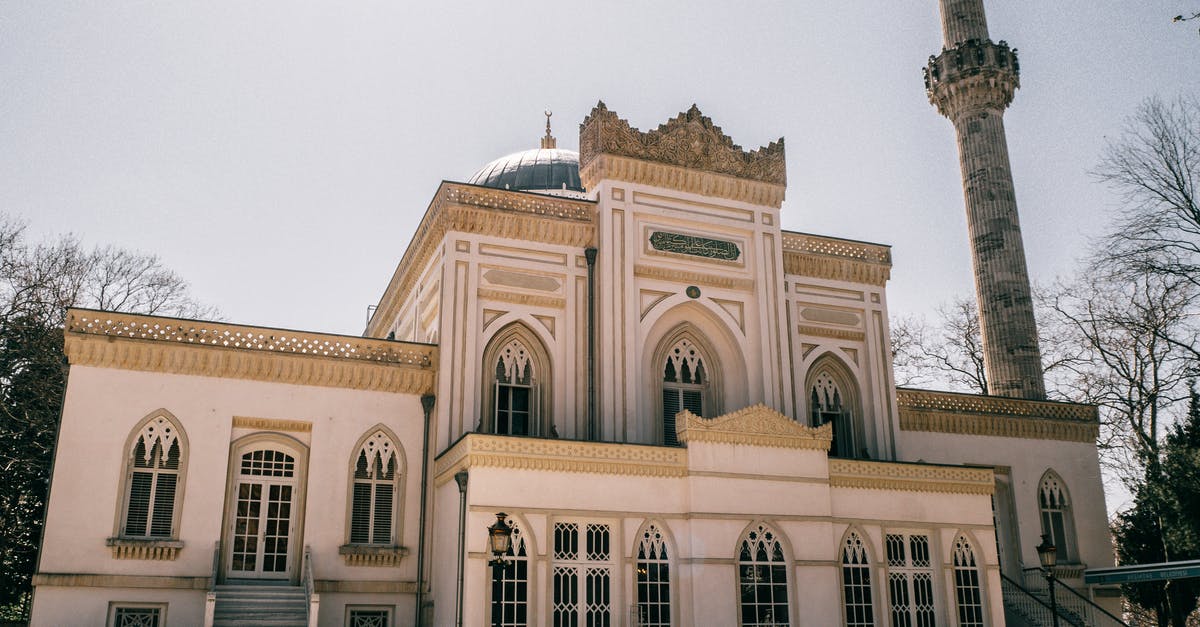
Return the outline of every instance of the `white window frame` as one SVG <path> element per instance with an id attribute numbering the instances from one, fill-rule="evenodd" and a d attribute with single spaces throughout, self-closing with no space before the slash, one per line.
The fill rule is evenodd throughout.
<path id="1" fill-rule="evenodd" d="M 406 467 L 404 452 L 394 434 L 386 427 L 381 424 L 369 429 L 356 445 L 350 462 L 349 475 L 348 507 L 346 522 L 346 542 L 348 546 L 367 546 L 394 547 L 400 544 L 401 532 L 403 489 Z M 367 542 L 355 541 L 354 518 L 356 506 L 356 487 L 361 484 L 369 486 L 369 502 L 366 509 L 368 514 L 367 529 Z M 378 487 L 389 485 L 392 502 L 388 512 L 390 528 L 386 538 L 376 539 Z M 358 460 L 365 456 L 368 462 L 367 478 L 358 478 Z M 381 462 L 385 473 L 390 462 L 392 471 L 390 480 L 380 478 L 376 472 L 377 462 Z"/>
<path id="2" fill-rule="evenodd" d="M 379 612 L 381 611 L 386 613 L 384 627 L 394 627 L 395 623 L 395 605 L 346 605 L 344 625 L 347 627 L 355 627 L 353 620 L 353 614 L 356 612 Z"/>
<path id="3" fill-rule="evenodd" d="M 873 627 L 877 624 L 875 603 L 876 599 L 870 556 L 869 543 L 864 534 L 853 528 L 846 533 L 840 546 L 840 584 L 843 624 L 852 627 Z M 866 607 L 867 622 L 851 622 L 851 599 L 847 593 L 853 588 L 862 588 L 866 589 L 866 604 L 854 603 L 854 607 Z M 858 581 L 848 578 L 852 570 L 864 577 Z"/>
<path id="4" fill-rule="evenodd" d="M 510 517 L 509 522 L 513 529 L 509 549 L 504 558 L 510 563 L 503 567 L 488 566 L 487 604 L 485 610 L 491 625 L 498 627 L 516 627 L 535 623 L 534 614 L 532 579 L 535 564 L 533 560 L 534 553 L 532 543 L 519 522 Z M 506 598 L 497 599 L 494 593 L 497 575 L 501 576 L 501 591 L 508 583 L 519 584 L 523 580 L 516 576 L 520 564 L 524 564 L 524 598 L 515 598 L 511 600 Z M 499 620 L 493 615 L 497 604 L 524 605 L 526 621 L 514 620 L 510 622 L 503 621 L 503 611 Z"/>
<path id="5" fill-rule="evenodd" d="M 664 525 L 656 521 L 650 521 L 640 529 L 634 539 L 634 544 L 631 557 L 634 570 L 632 579 L 633 589 L 633 606 L 639 626 L 658 627 L 674 625 L 677 621 L 676 609 L 672 579 L 675 551 Z M 666 606 L 667 620 L 650 623 L 644 622 L 649 619 L 642 611 L 642 606 L 651 604 L 643 602 L 641 576 L 644 567 L 647 578 L 646 586 L 657 586 L 659 590 L 659 600 L 653 605 Z M 652 570 L 660 575 L 665 567 L 665 577 L 651 581 L 649 576 Z"/>
<path id="6" fill-rule="evenodd" d="M 190 448 L 186 434 L 177 418 L 165 409 L 158 409 L 144 417 L 132 430 L 123 449 L 124 460 L 119 501 L 115 516 L 113 539 L 119 542 L 123 540 L 146 541 L 174 541 L 179 538 Z M 132 496 L 134 474 L 151 474 L 151 490 L 147 506 L 147 514 L 144 534 L 127 534 L 127 525 Z M 154 515 L 159 477 L 174 474 L 175 480 L 169 535 L 151 535 L 155 521 Z M 161 458 L 166 460 L 172 447 L 177 447 L 179 452 L 178 468 L 174 469 L 158 469 L 158 455 L 151 460 L 152 468 L 138 467 L 135 458 L 139 444 L 142 443 L 145 456 L 153 456 L 155 450 L 161 451 Z"/>
<path id="7" fill-rule="evenodd" d="M 909 623 L 915 627 L 927 627 L 942 623 L 939 608 L 939 588 L 937 580 L 934 534 L 927 530 L 887 530 L 884 535 L 884 563 L 886 567 L 886 590 L 887 614 L 891 625 L 896 624 L 895 613 L 902 612 L 909 616 Z M 923 576 L 928 576 L 930 601 L 928 614 L 920 614 L 916 603 L 917 593 L 917 579 Z M 924 538 L 926 554 L 926 558 L 923 562 L 915 559 L 912 549 L 913 538 Z M 894 588 L 897 581 L 903 585 L 908 603 L 898 608 Z M 894 538 L 898 539 L 903 550 L 902 559 L 895 559 L 889 548 L 892 544 Z M 926 622 L 921 622 L 923 617 Z"/>
<path id="8" fill-rule="evenodd" d="M 979 567 L 979 560 L 973 542 L 964 534 L 960 533 L 955 535 L 950 562 L 954 600 L 953 605 L 955 624 L 961 627 L 984 627 L 988 626 L 987 606 L 985 591 L 984 570 Z M 970 607 L 978 606 L 978 620 L 964 620 L 964 614 L 970 609 L 960 604 L 960 600 L 964 595 L 961 591 L 966 590 L 969 595 L 973 588 L 977 602 Z M 969 581 L 964 583 L 964 578 L 974 578 L 973 586 Z"/>
<path id="9" fill-rule="evenodd" d="M 603 520 L 555 519 L 550 527 L 549 550 L 552 561 L 550 571 L 551 582 L 548 603 L 551 624 L 555 624 L 554 618 L 560 604 L 555 598 L 558 576 L 565 574 L 574 574 L 576 594 L 573 604 L 564 604 L 574 607 L 577 625 L 589 625 L 588 614 L 594 609 L 589 606 L 589 584 L 594 581 L 593 577 L 604 576 L 607 580 L 607 603 L 597 604 L 606 608 L 596 608 L 596 616 L 602 622 L 606 614 L 609 623 L 618 624 L 621 618 L 616 608 L 620 607 L 617 597 L 620 587 L 617 568 L 619 539 L 617 522 Z M 558 539 L 570 526 L 574 526 L 576 533 L 575 552 L 560 551 Z M 603 528 L 607 538 L 607 547 L 589 547 L 589 534 L 594 528 Z M 588 550 L 589 548 L 606 549 L 606 553 Z"/>
<path id="10" fill-rule="evenodd" d="M 1051 469 L 1047 469 L 1038 485 L 1037 499 L 1038 499 L 1039 518 L 1042 534 L 1048 535 L 1057 550 L 1058 562 L 1066 564 L 1078 564 L 1080 560 L 1075 537 L 1072 502 L 1066 483 L 1059 474 Z M 1058 517 L 1062 532 L 1062 538 L 1054 531 L 1053 522 L 1054 517 Z"/>
<path id="11" fill-rule="evenodd" d="M 164 627 L 167 623 L 167 619 L 168 603 L 162 602 L 142 602 L 110 601 L 108 605 L 108 611 L 106 621 L 106 627 L 121 627 L 117 622 L 117 614 L 119 610 L 126 609 L 155 609 L 159 610 L 156 627 Z"/>
<path id="12" fill-rule="evenodd" d="M 738 625 L 745 627 L 773 625 L 790 625 L 793 602 L 789 573 L 792 569 L 792 563 L 788 556 L 789 552 L 781 540 L 782 536 L 776 528 L 764 522 L 753 523 L 740 537 L 735 548 L 737 575 L 737 595 L 735 599 L 738 610 Z M 782 575 L 782 585 L 785 591 L 784 617 L 772 617 L 770 623 L 747 622 L 748 618 L 743 613 L 743 586 L 747 585 L 742 575 L 744 565 L 754 566 L 757 575 L 759 565 L 769 568 L 779 567 Z M 754 548 L 758 544 L 771 545 L 776 549 L 767 552 L 768 559 L 764 561 L 758 560 Z M 750 545 L 751 560 L 742 560 L 743 548 Z M 772 579 L 769 585 L 777 585 L 772 574 Z M 779 559 L 775 559 L 774 553 L 777 549 Z M 749 585 L 758 585 L 758 582 L 751 581 Z M 763 605 L 756 602 L 752 605 Z M 772 606 L 777 604 L 767 603 Z"/>

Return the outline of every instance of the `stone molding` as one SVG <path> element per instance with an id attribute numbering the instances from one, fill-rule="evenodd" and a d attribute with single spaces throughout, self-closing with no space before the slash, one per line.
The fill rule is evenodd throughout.
<path id="1" fill-rule="evenodd" d="M 310 433 L 312 429 L 312 423 L 304 421 L 234 416 L 232 423 L 232 428 L 241 428 L 257 430 L 276 431 Z"/>
<path id="2" fill-rule="evenodd" d="M 1046 440 L 1094 443 L 1100 432 L 1097 406 L 1078 404 L 898 388 L 896 392 L 901 430 Z"/>
<path id="3" fill-rule="evenodd" d="M 593 245 L 596 236 L 595 215 L 595 201 L 559 197 L 443 181 L 431 201 L 388 285 L 373 316 L 367 326 L 366 334 L 372 337 L 383 335 L 434 254 L 442 245 L 447 232 L 458 232 L 530 241 L 546 244 L 582 247 Z"/>
<path id="4" fill-rule="evenodd" d="M 680 443 L 699 442 L 828 451 L 832 441 L 832 424 L 828 423 L 816 428 L 805 426 L 762 404 L 757 404 L 737 411 L 710 419 L 697 416 L 686 409 L 676 416 L 676 429 Z"/>
<path id="5" fill-rule="evenodd" d="M 491 300 L 529 306 L 556 309 L 565 309 L 565 299 L 560 297 L 520 293 L 503 290 L 481 288 L 477 291 L 477 295 L 480 300 Z"/>
<path id="6" fill-rule="evenodd" d="M 158 560 L 165 561 L 174 561 L 185 544 L 181 541 L 165 539 L 151 539 L 112 537 L 106 540 L 106 546 L 110 547 L 114 559 Z"/>
<path id="7" fill-rule="evenodd" d="M 727 199 L 765 207 L 780 208 L 785 197 L 786 186 L 767 183 L 696 169 L 641 160 L 630 157 L 601 153 L 580 169 L 581 182 L 589 189 L 594 189 L 602 180 L 614 180 L 674 190 L 680 192 Z"/>
<path id="8" fill-rule="evenodd" d="M 798 331 L 801 335 L 831 338 L 858 342 L 865 341 L 865 334 L 863 331 L 842 329 L 837 329 L 807 325 L 798 325 Z"/>
<path id="9" fill-rule="evenodd" d="M 600 101 L 580 125 L 580 158 L 581 170 L 601 153 L 635 158 L 640 160 L 708 171 L 786 187 L 786 164 L 783 138 L 755 150 L 745 151 L 739 146 L 694 105 L 654 130 L 641 133 Z"/>
<path id="10" fill-rule="evenodd" d="M 161 576 L 85 573 L 38 573 L 33 576 L 32 582 L 34 586 L 46 586 L 108 588 L 180 589 L 185 590 L 207 590 L 211 588 L 211 576 Z"/>
<path id="11" fill-rule="evenodd" d="M 966 494 L 991 495 L 994 489 L 994 476 L 991 468 L 958 467 L 845 459 L 829 459 L 830 483 L 832 487 Z"/>
<path id="12" fill-rule="evenodd" d="M 784 271 L 788 274 L 833 280 L 884 286 L 890 278 L 892 261 L 890 246 L 820 236 L 802 233 L 782 231 Z"/>
<path id="13" fill-rule="evenodd" d="M 71 365 L 250 380 L 403 393 L 423 393 L 433 389 L 437 346 L 221 323 L 77 309 L 70 309 L 67 314 L 64 351 Z"/>
<path id="14" fill-rule="evenodd" d="M 363 593 L 386 594 L 413 594 L 417 591 L 416 583 L 412 581 L 374 580 L 336 580 L 314 579 L 314 592 L 321 593 Z"/>
<path id="15" fill-rule="evenodd" d="M 437 459 L 435 463 L 436 484 L 440 485 L 450 480 L 456 471 L 476 467 L 489 467 L 560 472 L 661 477 L 681 477 L 687 474 L 687 453 L 681 448 L 565 440 L 469 433 Z"/>
<path id="16" fill-rule="evenodd" d="M 347 566 L 368 567 L 394 567 L 399 565 L 403 557 L 410 551 L 405 547 L 390 545 L 386 546 L 374 545 L 364 545 L 348 544 L 340 546 L 338 551 Z"/>
<path id="17" fill-rule="evenodd" d="M 700 272 L 683 270 L 646 264 L 634 264 L 633 274 L 637 277 L 666 281 L 678 284 L 695 284 L 726 289 L 744 291 L 753 291 L 755 286 L 753 280 Z"/>

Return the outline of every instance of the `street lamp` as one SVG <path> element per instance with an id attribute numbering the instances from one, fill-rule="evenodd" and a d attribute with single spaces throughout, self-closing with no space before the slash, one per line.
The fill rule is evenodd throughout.
<path id="1" fill-rule="evenodd" d="M 494 558 L 488 561 L 489 565 L 500 567 L 508 564 L 504 557 L 509 551 L 511 544 L 511 539 L 513 531 L 513 527 L 506 522 L 507 514 L 502 512 L 498 513 L 496 522 L 488 528 L 489 536 L 489 547 Z"/>
<path id="2" fill-rule="evenodd" d="M 1056 547 L 1050 540 L 1048 534 L 1043 534 L 1041 544 L 1036 548 L 1043 571 L 1048 583 L 1053 621 L 1054 627 L 1059 627 L 1059 618 L 1057 608 L 1054 583 L 1056 578 L 1054 570 L 1057 562 L 1057 551 Z"/>

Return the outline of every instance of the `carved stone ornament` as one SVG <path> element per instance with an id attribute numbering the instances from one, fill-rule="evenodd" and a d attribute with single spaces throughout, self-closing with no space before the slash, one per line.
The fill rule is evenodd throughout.
<path id="1" fill-rule="evenodd" d="M 710 419 L 705 419 L 685 410 L 676 417 L 676 425 L 679 442 L 701 442 L 818 450 L 828 451 L 832 441 L 832 422 L 816 428 L 805 426 L 762 404 L 757 404 L 738 411 Z"/>
<path id="2" fill-rule="evenodd" d="M 656 231 L 651 234 L 649 241 L 652 247 L 657 250 L 706 258 L 733 261 L 738 259 L 741 252 L 736 243 L 722 240 L 684 234 L 660 231 Z"/>
<path id="3" fill-rule="evenodd" d="M 786 185 L 784 138 L 756 150 L 745 151 L 694 106 L 652 131 L 641 133 L 600 101 L 580 126 L 580 164 L 581 170 L 598 155 L 605 153 L 711 172 L 778 185 Z"/>

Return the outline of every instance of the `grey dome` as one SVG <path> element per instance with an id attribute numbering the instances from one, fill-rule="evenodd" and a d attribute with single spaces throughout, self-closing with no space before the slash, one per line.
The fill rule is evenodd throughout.
<path id="1" fill-rule="evenodd" d="M 579 175 L 579 154 L 574 150 L 552 149 L 533 149 L 511 154 L 490 162 L 475 173 L 467 182 L 471 184 L 509 190 L 559 192 L 563 191 L 584 192 Z"/>

